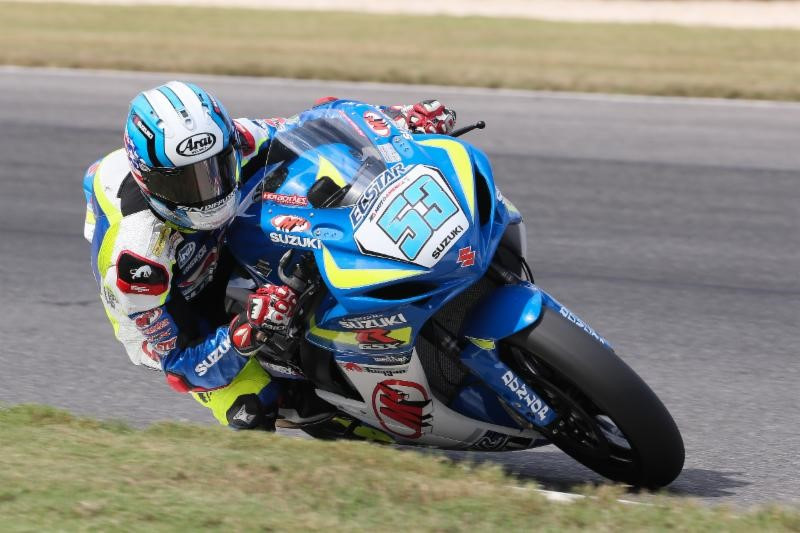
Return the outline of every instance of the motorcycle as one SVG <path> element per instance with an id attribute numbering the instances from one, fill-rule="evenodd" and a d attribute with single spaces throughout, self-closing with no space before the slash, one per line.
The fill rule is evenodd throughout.
<path id="1" fill-rule="evenodd" d="M 599 333 L 535 283 L 527 262 L 525 225 L 518 209 L 496 188 L 489 160 L 481 150 L 455 137 L 484 124 L 480 123 L 447 135 L 412 135 L 397 128 L 378 108 L 359 102 L 338 100 L 292 117 L 273 138 L 262 174 L 244 184 L 242 206 L 228 233 L 229 247 L 242 269 L 228 288 L 230 310 L 242 305 L 250 291 L 265 283 L 288 284 L 298 292 L 298 308 L 286 335 L 276 335 L 257 356 L 263 367 L 275 377 L 291 380 L 325 407 L 310 413 L 283 413 L 289 422 L 318 438 L 353 438 L 455 450 L 510 451 L 553 444 L 590 469 L 612 480 L 645 487 L 663 487 L 675 479 L 683 467 L 684 449 L 679 429 L 660 400 Z"/>

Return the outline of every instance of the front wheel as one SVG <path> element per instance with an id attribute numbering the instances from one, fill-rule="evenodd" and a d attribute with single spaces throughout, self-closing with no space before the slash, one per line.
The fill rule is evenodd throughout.
<path id="1" fill-rule="evenodd" d="M 662 403 L 642 379 L 610 349 L 599 343 L 556 312 L 545 307 L 538 323 L 505 340 L 502 346 L 503 359 L 550 404 L 559 416 L 546 430 L 548 438 L 563 451 L 592 470 L 610 479 L 638 486 L 653 488 L 663 487 L 673 481 L 682 470 L 685 454 L 682 438 L 674 421 Z"/>

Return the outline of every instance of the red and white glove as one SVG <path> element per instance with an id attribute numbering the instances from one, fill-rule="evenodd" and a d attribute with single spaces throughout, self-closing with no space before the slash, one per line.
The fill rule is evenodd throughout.
<path id="1" fill-rule="evenodd" d="M 295 292 L 287 285 L 279 286 L 270 284 L 259 288 L 255 293 L 249 296 L 246 310 L 249 322 L 255 327 L 274 331 L 284 331 L 294 313 L 297 305 L 297 298 Z"/>
<path id="2" fill-rule="evenodd" d="M 284 332 L 296 310 L 297 300 L 295 292 L 288 286 L 267 285 L 260 288 L 253 294 L 249 296 L 245 310 L 233 319 L 229 328 L 229 334 L 234 348 L 243 355 L 253 355 L 269 339 L 269 332 Z"/>
<path id="3" fill-rule="evenodd" d="M 456 121 L 456 112 L 447 108 L 437 100 L 426 100 L 413 105 L 389 108 L 397 113 L 393 118 L 396 124 L 400 126 L 404 126 L 414 133 L 447 134 L 454 129 Z"/>

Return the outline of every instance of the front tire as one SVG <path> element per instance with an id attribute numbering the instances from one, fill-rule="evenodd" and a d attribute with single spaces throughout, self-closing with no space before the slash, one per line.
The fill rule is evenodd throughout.
<path id="1" fill-rule="evenodd" d="M 549 439 L 564 452 L 594 471 L 612 480 L 650 488 L 666 487 L 682 470 L 685 455 L 683 442 L 677 426 L 666 408 L 644 381 L 609 348 L 600 343 L 550 308 L 543 306 L 543 313 L 538 322 L 505 340 L 501 351 L 507 363 L 546 400 L 559 416 L 545 431 Z"/>

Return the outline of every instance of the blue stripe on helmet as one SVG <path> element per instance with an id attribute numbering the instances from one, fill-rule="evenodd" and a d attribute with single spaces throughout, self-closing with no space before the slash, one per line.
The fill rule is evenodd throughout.
<path id="1" fill-rule="evenodd" d="M 185 110 L 186 106 L 172 89 L 166 85 L 162 85 L 157 88 L 158 91 L 164 95 L 178 112 Z"/>
<path id="2" fill-rule="evenodd" d="M 159 167 L 174 167 L 175 163 L 168 157 L 165 151 L 165 137 L 162 130 L 158 126 L 158 122 L 163 117 L 159 117 L 151 104 L 142 93 L 134 99 L 134 110 L 138 111 L 138 106 L 141 105 L 142 112 L 146 112 L 145 124 L 155 133 L 155 137 L 153 141 L 155 151 L 155 155 L 159 163 L 153 162 L 153 166 Z M 144 133 L 141 137 L 145 138 Z"/>
<path id="3" fill-rule="evenodd" d="M 203 102 L 208 107 L 211 117 L 223 133 L 223 149 L 227 148 L 230 144 L 234 126 L 232 120 L 224 106 L 218 100 L 195 84 L 185 83 Z"/>
<path id="4" fill-rule="evenodd" d="M 149 167 L 168 167 L 174 165 L 165 152 L 164 145 L 165 141 L 163 131 L 157 126 L 159 119 L 153 107 L 142 93 L 131 101 L 131 107 L 126 125 L 126 131 L 133 146 L 125 146 L 129 150 L 134 147 L 136 153 Z M 138 119 L 144 127 L 139 127 L 136 123 Z M 152 134 L 152 140 L 146 132 L 147 130 Z"/>

